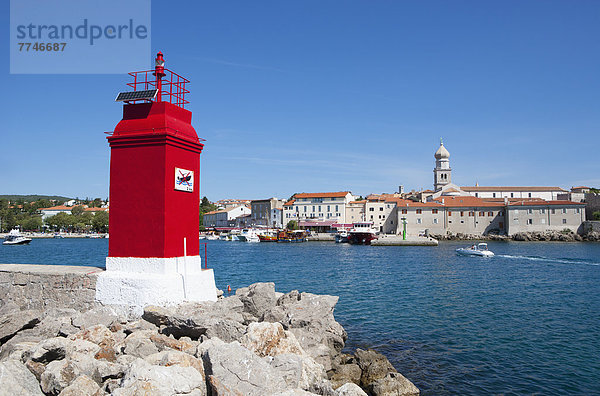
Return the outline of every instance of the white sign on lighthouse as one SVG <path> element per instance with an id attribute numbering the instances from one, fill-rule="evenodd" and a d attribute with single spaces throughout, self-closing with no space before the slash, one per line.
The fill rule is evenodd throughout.
<path id="1" fill-rule="evenodd" d="M 175 190 L 190 192 L 193 192 L 194 182 L 194 173 L 193 171 L 180 168 L 175 168 Z"/>

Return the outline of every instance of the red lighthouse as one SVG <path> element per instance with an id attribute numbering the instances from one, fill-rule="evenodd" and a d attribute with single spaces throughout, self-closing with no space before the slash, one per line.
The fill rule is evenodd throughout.
<path id="1" fill-rule="evenodd" d="M 163 53 L 158 52 L 154 70 L 131 72 L 134 81 L 127 84 L 134 90 L 120 93 L 115 100 L 124 102 L 122 119 L 108 138 L 111 150 L 110 177 L 109 252 L 106 265 L 107 270 L 97 287 L 97 299 L 109 303 L 126 303 L 136 305 L 174 303 L 186 300 L 196 301 L 217 299 L 212 270 L 201 270 L 199 252 L 199 163 L 203 145 L 191 124 L 192 113 L 184 108 L 189 102 L 185 99 L 187 79 L 164 67 Z"/>

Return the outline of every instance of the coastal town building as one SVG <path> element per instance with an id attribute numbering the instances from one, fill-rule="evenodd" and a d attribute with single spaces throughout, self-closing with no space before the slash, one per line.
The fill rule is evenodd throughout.
<path id="1" fill-rule="evenodd" d="M 42 215 L 42 220 L 44 220 L 60 213 L 64 213 L 71 214 L 75 206 L 60 205 L 55 207 L 43 208 L 39 209 Z M 101 208 L 96 207 L 92 208 L 84 206 L 83 212 L 86 212 L 94 214 L 101 212 L 109 212 L 109 207 L 99 207 Z"/>
<path id="2" fill-rule="evenodd" d="M 346 215 L 345 220 L 349 223 L 365 221 L 365 205 L 368 200 L 360 200 L 354 201 L 349 202 L 346 206 Z"/>
<path id="3" fill-rule="evenodd" d="M 346 206 L 355 199 L 351 192 L 346 191 L 340 192 L 308 193 L 299 193 L 294 195 L 293 199 L 283 205 L 283 221 L 286 225 L 290 220 L 297 220 L 300 228 L 311 228 L 323 231 L 330 229 L 333 224 L 346 222 Z"/>
<path id="4" fill-rule="evenodd" d="M 209 227 L 224 228 L 231 227 L 235 226 L 235 219 L 241 216 L 251 215 L 251 209 L 244 205 L 239 205 L 239 206 L 227 208 L 228 209 L 221 209 L 205 213 L 203 216 L 203 223 L 204 227 Z"/>
<path id="5" fill-rule="evenodd" d="M 241 205 L 250 206 L 251 202 L 250 200 L 236 199 L 224 199 L 217 201 L 214 203 L 217 207 L 219 209 L 225 209 L 234 208 Z"/>
<path id="6" fill-rule="evenodd" d="M 277 224 L 281 224 L 281 217 L 280 212 L 283 207 L 284 200 L 276 198 L 268 198 L 270 199 L 256 200 L 252 200 L 250 204 L 251 212 L 251 221 L 253 225 L 260 225 L 272 227 L 277 227 Z M 273 211 L 279 208 L 279 212 Z"/>

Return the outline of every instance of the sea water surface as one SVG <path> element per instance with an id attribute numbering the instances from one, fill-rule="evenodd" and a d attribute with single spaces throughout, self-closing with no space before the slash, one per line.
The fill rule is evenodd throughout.
<path id="1" fill-rule="evenodd" d="M 424 395 L 447 395 L 600 394 L 600 243 L 546 243 L 504 242 L 488 243 L 497 256 L 489 259 L 457 256 L 454 250 L 468 243 L 444 242 L 437 247 L 375 247 L 317 242 L 297 244 L 256 243 L 209 241 L 208 246 L 208 265 L 215 270 L 216 286 L 225 291 L 228 284 L 234 289 L 256 282 L 275 282 L 278 291 L 285 292 L 295 289 L 308 292 L 341 296 L 334 315 L 348 332 L 347 350 L 371 347 L 385 354 L 397 369 L 417 385 Z M 0 262 L 102 266 L 107 252 L 108 240 L 35 239 L 30 246 L 0 246 Z"/>

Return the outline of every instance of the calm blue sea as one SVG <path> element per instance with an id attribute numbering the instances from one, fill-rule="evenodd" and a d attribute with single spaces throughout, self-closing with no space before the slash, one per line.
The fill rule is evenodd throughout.
<path id="1" fill-rule="evenodd" d="M 488 259 L 455 256 L 454 250 L 465 243 L 444 242 L 438 247 L 376 247 L 326 243 L 282 244 L 210 241 L 208 247 L 208 264 L 214 269 L 218 287 L 225 290 L 228 284 L 234 289 L 259 281 L 274 281 L 278 291 L 286 292 L 293 289 L 341 296 L 334 315 L 349 333 L 348 348 L 373 347 L 386 355 L 398 369 L 418 386 L 424 395 L 447 395 L 600 394 L 600 243 L 533 243 L 501 242 L 488 244 L 498 256 Z M 0 246 L 0 262 L 87 265 L 103 266 L 108 240 L 33 240 L 31 246 Z"/>

